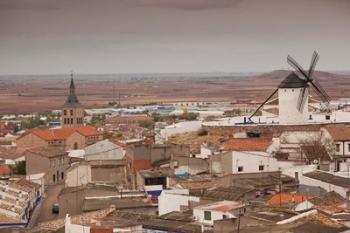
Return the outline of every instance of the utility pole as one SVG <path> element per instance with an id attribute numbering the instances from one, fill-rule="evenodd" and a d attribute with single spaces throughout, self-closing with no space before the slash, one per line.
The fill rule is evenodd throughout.
<path id="1" fill-rule="evenodd" d="M 280 199 L 280 208 L 282 205 L 282 184 L 281 175 L 281 171 L 279 171 L 279 185 Z"/>
<path id="2" fill-rule="evenodd" d="M 242 208 L 239 209 L 238 220 L 237 229 L 237 233 L 241 232 L 240 231 L 240 220 L 241 212 Z"/>

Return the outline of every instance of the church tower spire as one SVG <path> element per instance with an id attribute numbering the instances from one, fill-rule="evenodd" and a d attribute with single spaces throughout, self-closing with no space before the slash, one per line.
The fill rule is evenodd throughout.
<path id="1" fill-rule="evenodd" d="M 75 96 L 75 88 L 73 76 L 73 72 L 72 71 L 71 76 L 70 91 L 70 95 L 74 94 Z"/>
<path id="2" fill-rule="evenodd" d="M 73 77 L 73 73 L 71 73 L 71 77 L 70 88 L 69 95 L 64 105 L 67 106 L 79 106 L 82 104 L 80 104 L 75 92 L 75 86 Z"/>
<path id="3" fill-rule="evenodd" d="M 71 78 L 69 90 L 69 94 L 63 106 L 62 113 L 62 127 L 76 127 L 83 126 L 84 110 L 77 97 L 75 90 L 75 86 L 73 77 L 73 73 L 71 73 Z"/>

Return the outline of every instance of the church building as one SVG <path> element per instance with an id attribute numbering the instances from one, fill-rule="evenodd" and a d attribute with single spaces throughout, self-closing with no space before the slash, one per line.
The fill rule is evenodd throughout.
<path id="1" fill-rule="evenodd" d="M 82 105 L 80 103 L 76 95 L 75 91 L 75 87 L 73 78 L 72 74 L 71 80 L 69 94 L 63 106 L 62 113 L 61 121 L 63 129 L 64 128 L 73 128 L 80 127 L 84 125 L 84 109 Z"/>
<path id="2" fill-rule="evenodd" d="M 103 139 L 103 135 L 95 128 L 91 126 L 84 126 L 83 117 L 84 119 L 84 109 L 78 100 L 75 91 L 75 87 L 73 78 L 71 78 L 70 89 L 68 98 L 66 100 L 62 109 L 62 128 L 57 128 L 53 129 L 47 128 L 39 128 L 29 129 L 16 140 L 18 153 L 22 153 L 30 149 L 45 148 L 49 148 L 53 147 L 62 149 L 66 151 L 85 148 L 86 146 L 91 145 Z"/>

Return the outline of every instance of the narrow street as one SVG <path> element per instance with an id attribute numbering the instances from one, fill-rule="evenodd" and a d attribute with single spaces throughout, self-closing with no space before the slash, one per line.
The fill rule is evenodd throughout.
<path id="1" fill-rule="evenodd" d="M 52 205 L 58 201 L 57 197 L 61 190 L 63 189 L 64 185 L 65 184 L 58 184 L 60 185 L 55 185 L 49 186 L 47 190 L 46 191 L 45 195 L 43 198 L 41 205 L 41 209 L 39 217 L 37 222 L 42 222 L 57 219 L 58 217 L 58 215 L 56 214 L 52 214 Z"/>

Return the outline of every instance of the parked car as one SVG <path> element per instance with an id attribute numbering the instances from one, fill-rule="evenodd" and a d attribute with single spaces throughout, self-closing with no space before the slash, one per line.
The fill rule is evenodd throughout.
<path id="1" fill-rule="evenodd" d="M 59 214 L 59 204 L 58 203 L 54 203 L 52 206 L 52 213 L 55 214 Z"/>

